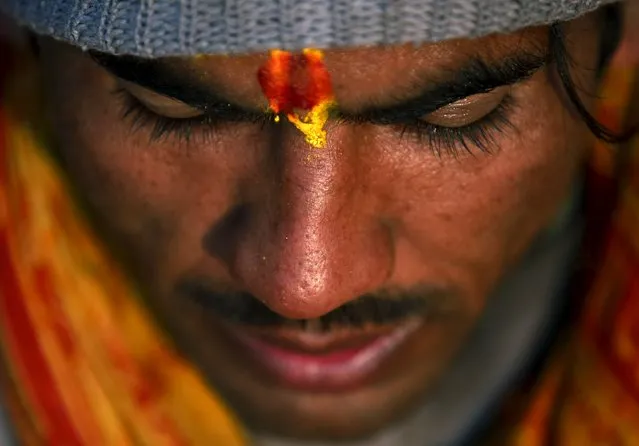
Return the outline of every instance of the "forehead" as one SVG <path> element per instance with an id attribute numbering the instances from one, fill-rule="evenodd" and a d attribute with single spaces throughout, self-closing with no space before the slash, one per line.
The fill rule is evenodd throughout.
<path id="1" fill-rule="evenodd" d="M 532 52 L 537 53 L 547 45 L 547 27 L 537 27 L 511 34 L 490 36 L 478 39 L 466 39 L 416 46 L 408 45 L 389 47 L 377 47 L 325 50 L 324 60 L 331 77 L 335 93 L 342 103 L 359 103 L 363 100 L 388 100 L 384 92 L 393 91 L 411 93 L 410 89 L 417 88 L 430 81 L 446 76 L 470 59 L 479 57 L 487 62 L 497 61 L 516 53 Z M 239 56 L 206 56 L 184 59 L 166 59 L 167 65 L 177 72 L 187 71 L 198 80 L 212 84 L 226 92 L 232 92 L 233 98 L 240 102 L 252 103 L 262 95 L 257 78 L 258 69 L 267 61 L 267 53 Z"/>

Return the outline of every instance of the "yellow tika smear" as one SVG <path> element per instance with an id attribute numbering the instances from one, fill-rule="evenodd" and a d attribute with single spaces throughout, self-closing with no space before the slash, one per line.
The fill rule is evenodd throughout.
<path id="1" fill-rule="evenodd" d="M 305 140 L 311 145 L 316 148 L 324 148 L 327 142 L 327 133 L 325 126 L 329 117 L 329 109 L 333 106 L 333 102 L 324 101 L 313 107 L 304 117 L 300 118 L 297 113 L 288 114 L 287 117 L 289 121 L 305 135 Z"/>
<path id="2" fill-rule="evenodd" d="M 264 93 L 268 100 L 270 110 L 277 115 L 275 122 L 279 122 L 279 114 L 283 113 L 292 124 L 303 133 L 307 142 L 312 146 L 318 148 L 324 147 L 327 142 L 327 133 L 325 127 L 329 117 L 331 108 L 335 105 L 335 101 L 329 74 L 324 64 L 322 51 L 314 49 L 304 49 L 301 55 L 294 55 L 290 52 L 279 50 L 274 50 L 270 52 L 268 61 L 258 71 L 258 79 Z M 303 91 L 298 91 L 292 83 L 293 70 L 299 67 L 305 71 L 308 81 Z M 298 111 L 306 111 L 302 116 Z"/>

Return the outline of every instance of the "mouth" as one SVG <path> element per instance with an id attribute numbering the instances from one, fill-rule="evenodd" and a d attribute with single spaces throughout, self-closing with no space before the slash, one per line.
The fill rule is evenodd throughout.
<path id="1" fill-rule="evenodd" d="M 307 391 L 327 392 L 340 391 L 356 387 L 366 381 L 392 353 L 398 349 L 422 324 L 421 319 L 411 319 L 390 327 L 360 328 L 348 328 L 334 329 L 327 332 L 286 328 L 256 329 L 235 325 L 227 326 L 225 330 L 240 348 L 245 351 L 261 373 L 265 373 L 278 384 L 286 387 Z"/>

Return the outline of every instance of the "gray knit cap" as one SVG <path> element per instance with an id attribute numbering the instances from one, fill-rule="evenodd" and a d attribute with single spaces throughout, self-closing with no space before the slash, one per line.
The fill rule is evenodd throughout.
<path id="1" fill-rule="evenodd" d="M 294 50 L 306 47 L 320 48 L 405 43 L 422 43 L 461 37 L 475 37 L 496 32 L 509 32 L 529 26 L 568 20 L 615 0 L 0 0 L 0 8 L 23 24 L 36 31 L 82 47 L 117 54 L 128 54 L 149 57 L 180 55 L 253 52 L 274 48 Z"/>

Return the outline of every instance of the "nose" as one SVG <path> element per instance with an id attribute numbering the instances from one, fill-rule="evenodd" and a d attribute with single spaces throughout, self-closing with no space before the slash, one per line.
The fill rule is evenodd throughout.
<path id="1" fill-rule="evenodd" d="M 316 318 L 363 294 L 377 289 L 387 280 L 392 268 L 392 242 L 389 229 L 375 210 L 375 201 L 366 191 L 370 186 L 365 170 L 358 161 L 357 151 L 345 149 L 343 138 L 331 138 L 326 147 L 319 150 L 306 145 L 300 136 L 292 132 L 287 136 L 282 137 L 268 167 L 258 176 L 264 181 L 256 181 L 249 187 L 251 199 L 245 200 L 232 225 L 234 233 L 231 237 L 228 233 L 219 236 L 232 240 L 227 261 L 230 273 L 242 288 L 253 295 L 274 311 L 289 319 L 307 319 Z"/>

